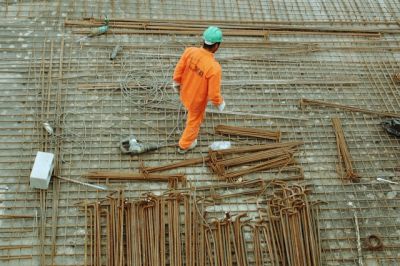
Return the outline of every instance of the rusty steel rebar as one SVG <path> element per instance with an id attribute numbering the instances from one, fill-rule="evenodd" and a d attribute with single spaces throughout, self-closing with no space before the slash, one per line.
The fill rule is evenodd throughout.
<path id="1" fill-rule="evenodd" d="M 380 116 L 387 117 L 395 117 L 400 118 L 400 114 L 392 113 L 391 112 L 377 111 L 350 106 L 334 103 L 318 100 L 306 99 L 304 98 L 300 100 L 300 107 L 303 107 L 309 105 L 326 106 L 324 107 L 338 108 L 347 111 L 365 113 L 367 114 Z"/>
<path id="2" fill-rule="evenodd" d="M 280 142 L 281 135 L 281 131 L 272 131 L 254 128 L 238 127 L 234 126 L 222 125 L 217 125 L 215 128 L 215 133 L 223 135 L 234 135 L 248 137 L 260 138 L 265 139 L 274 140 L 278 142 Z"/>
<path id="3" fill-rule="evenodd" d="M 255 244 L 255 250 L 259 254 L 263 252 L 269 255 L 268 260 L 272 265 L 321 265 L 321 253 L 319 233 L 319 228 L 317 224 L 318 218 L 318 203 L 309 203 L 307 195 L 310 191 L 303 186 L 297 185 L 289 185 L 285 182 L 279 181 L 271 185 L 276 187 L 274 187 L 271 194 L 267 197 L 267 207 L 264 209 L 259 208 L 260 214 L 260 219 L 256 225 L 263 234 L 259 235 L 259 231 L 255 232 L 255 236 L 259 241 L 263 240 L 267 243 L 266 247 L 259 243 Z"/>
<path id="4" fill-rule="evenodd" d="M 267 144 L 255 145 L 242 146 L 223 150 L 212 151 L 215 153 L 219 155 L 224 155 L 235 154 L 246 153 L 264 151 L 268 150 L 281 148 L 294 149 L 298 147 L 299 146 L 304 144 L 304 142 L 298 141 L 294 141 L 290 142 L 270 143 Z"/>
<path id="5" fill-rule="evenodd" d="M 214 21 L 210 24 L 217 24 L 224 30 L 224 36 L 257 36 L 265 38 L 268 34 L 312 34 L 345 35 L 380 38 L 385 29 L 379 29 L 369 30 L 357 28 L 329 27 L 325 25 L 317 27 L 315 25 L 309 26 L 305 26 L 303 22 L 301 25 L 288 25 L 284 23 L 267 23 L 264 21 L 260 22 L 249 21 L 245 24 L 232 21 Z M 170 20 L 154 19 L 150 20 L 130 19 L 111 19 L 109 23 L 112 29 L 122 29 L 120 30 L 114 30 L 113 33 L 118 33 L 122 30 L 126 33 L 157 34 L 169 34 L 200 35 L 205 27 L 209 25 L 205 20 Z M 67 27 L 96 27 L 102 25 L 104 21 L 92 19 L 74 20 L 66 20 L 63 24 Z M 88 31 L 82 31 L 86 33 Z"/>
<path id="6" fill-rule="evenodd" d="M 236 197 L 254 195 L 263 199 L 261 204 L 268 204 L 263 208 L 259 208 L 260 219 L 253 221 L 245 212 L 235 213 L 225 212 L 224 218 L 207 217 L 206 206 L 213 205 L 206 197 L 214 194 L 219 190 L 238 187 L 231 184 L 205 188 L 195 193 L 189 190 L 185 192 L 177 191 L 170 191 L 160 197 L 150 193 L 144 194 L 141 199 L 128 200 L 122 191 L 110 195 L 104 200 L 84 204 L 87 217 L 87 253 L 86 265 L 101 265 L 103 261 L 107 261 L 107 265 L 187 265 L 191 266 L 200 265 L 249 265 L 253 263 L 257 266 L 268 264 L 275 265 L 321 265 L 321 252 L 318 221 L 318 202 L 309 202 L 307 195 L 310 191 L 306 187 L 277 180 L 268 182 L 257 180 L 254 182 L 244 182 L 242 189 L 247 187 L 251 190 L 234 193 Z M 226 199 L 223 195 L 215 195 L 215 200 L 222 201 Z M 249 194 L 258 184 L 262 185 L 261 189 Z"/>
<path id="7" fill-rule="evenodd" d="M 280 149 L 293 150 L 293 151 L 297 150 L 297 147 L 303 144 L 303 142 L 298 141 L 296 142 L 290 142 L 276 143 L 257 145 L 251 145 L 243 146 L 224 150 L 214 151 L 209 152 L 216 156 L 232 155 L 236 154 L 237 155 L 244 153 L 252 153 L 270 150 L 277 149 L 282 148 Z M 206 157 L 195 158 L 189 159 L 166 165 L 150 167 L 142 167 L 140 171 L 147 173 L 151 173 L 179 168 L 179 167 L 183 167 L 209 162 L 210 160 L 210 156 L 204 156 Z"/>
<path id="8" fill-rule="evenodd" d="M 110 171 L 91 171 L 82 175 L 89 179 L 99 179 L 120 180 L 124 180 L 147 181 L 169 182 L 171 179 L 175 179 L 181 182 L 187 181 L 185 175 L 181 174 L 163 175 L 156 174 L 136 173 L 130 172 Z"/>
<path id="9" fill-rule="evenodd" d="M 341 122 L 339 118 L 335 117 L 333 118 L 332 119 L 332 124 L 333 126 L 336 139 L 339 162 L 342 163 L 343 161 L 344 167 L 345 175 L 341 174 L 340 175 L 342 179 L 347 180 L 353 182 L 359 182 L 360 177 L 354 170 L 351 156 L 349 151 L 341 124 Z"/>
<path id="10" fill-rule="evenodd" d="M 247 174 L 263 170 L 278 169 L 292 165 L 296 163 L 293 156 L 297 149 L 295 148 L 289 148 L 284 147 L 280 148 L 265 150 L 237 156 L 230 158 L 224 158 L 217 153 L 212 151 L 209 152 L 209 157 L 208 164 L 214 173 L 223 178 L 231 181 L 236 179 L 238 177 Z M 232 170 L 233 167 L 244 165 L 251 165 L 239 170 Z"/>

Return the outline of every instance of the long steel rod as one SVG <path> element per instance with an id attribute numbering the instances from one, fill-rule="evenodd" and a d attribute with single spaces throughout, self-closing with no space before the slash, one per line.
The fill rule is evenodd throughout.
<path id="1" fill-rule="evenodd" d="M 400 118 L 400 114 L 393 113 L 389 112 L 377 111 L 350 106 L 340 104 L 332 103 L 324 101 L 308 99 L 304 98 L 300 100 L 300 106 L 314 105 L 321 106 L 336 108 L 342 109 L 346 111 L 357 112 L 365 113 L 368 114 L 381 116 L 388 117 L 395 117 Z"/>

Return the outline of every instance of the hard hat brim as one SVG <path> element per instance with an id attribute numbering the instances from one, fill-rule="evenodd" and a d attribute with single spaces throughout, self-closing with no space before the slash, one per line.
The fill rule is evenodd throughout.
<path id="1" fill-rule="evenodd" d="M 207 45 L 211 45 L 215 44 L 215 43 L 204 40 L 204 43 Z"/>

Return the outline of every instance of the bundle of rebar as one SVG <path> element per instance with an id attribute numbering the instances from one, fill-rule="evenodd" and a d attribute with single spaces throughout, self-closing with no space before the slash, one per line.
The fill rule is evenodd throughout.
<path id="1" fill-rule="evenodd" d="M 87 229 L 88 235 L 85 249 L 86 259 L 85 265 L 103 265 L 105 259 L 108 265 L 185 265 L 183 256 L 185 253 L 186 265 L 193 265 L 199 255 L 197 250 L 199 213 L 193 206 L 194 201 L 187 195 L 179 193 L 170 193 L 166 196 L 157 196 L 147 193 L 144 199 L 131 201 L 125 198 L 123 192 L 119 191 L 117 196 L 110 195 L 106 200 L 85 205 L 87 217 Z M 182 225 L 182 218 L 185 222 Z"/>
<path id="2" fill-rule="evenodd" d="M 104 264 L 104 259 L 105 257 L 108 265 L 124 265 L 125 258 L 124 247 L 124 232 L 125 203 L 124 192 L 118 191 L 117 196 L 111 195 L 107 201 L 88 203 L 84 205 L 85 211 L 87 216 L 86 225 L 86 229 L 87 235 L 85 241 L 85 265 L 94 265 L 99 266 Z M 103 220 L 105 216 L 106 220 L 106 224 L 104 226 Z M 106 251 L 103 247 L 106 241 Z"/>
<path id="3" fill-rule="evenodd" d="M 328 107 L 334 108 L 338 108 L 346 111 L 353 112 L 358 112 L 367 114 L 380 116 L 387 117 L 400 117 L 400 114 L 389 112 L 374 110 L 367 109 L 351 106 L 340 104 L 334 103 L 318 100 L 308 99 L 302 98 L 300 101 L 300 107 L 302 108 L 305 106 L 312 105 Z"/>
<path id="4" fill-rule="evenodd" d="M 165 208 L 165 200 L 161 197 L 156 197 L 152 195 L 148 195 L 144 200 L 131 202 L 127 202 L 125 223 L 126 231 L 126 265 L 165 265 L 166 260 L 165 245 L 165 218 L 164 214 Z"/>
<path id="5" fill-rule="evenodd" d="M 104 200 L 86 204 L 85 209 L 87 216 L 87 235 L 85 249 L 85 265 L 105 265 L 126 265 L 194 265 L 201 255 L 204 261 L 205 250 L 197 249 L 199 239 L 199 210 L 193 206 L 194 201 L 189 196 L 178 193 L 171 193 L 166 196 L 156 196 L 152 194 L 146 194 L 144 199 L 130 201 L 124 197 L 124 193 L 120 191 L 117 195 L 111 195 Z"/>
<path id="6" fill-rule="evenodd" d="M 295 266 L 310 265 L 321 265 L 321 250 L 318 221 L 318 204 L 308 201 L 307 195 L 308 191 L 304 186 L 294 185 L 289 186 L 286 182 L 275 182 L 276 187 L 272 195 L 268 195 L 267 200 L 267 208 L 260 210 L 260 221 L 255 225 L 254 230 L 255 242 L 254 247 L 255 259 L 256 265 L 266 265 L 268 261 L 272 265 L 291 265 Z M 265 258 L 264 253 L 269 253 L 269 259 Z"/>
<path id="7" fill-rule="evenodd" d="M 215 133 L 225 135 L 233 135 L 249 137 L 260 138 L 274 140 L 278 142 L 280 141 L 281 136 L 281 132 L 279 131 L 272 131 L 254 128 L 238 127 L 234 126 L 222 125 L 217 125 L 215 128 Z"/>
<path id="8" fill-rule="evenodd" d="M 298 148 L 304 142 L 286 142 L 282 143 L 276 143 L 238 147 L 224 150 L 212 151 L 209 152 L 209 156 L 205 157 L 190 159 L 167 165 L 151 167 L 143 167 L 141 171 L 148 173 L 163 171 L 185 166 L 193 165 L 206 162 L 215 174 L 227 180 L 232 181 L 241 176 L 251 173 L 266 170 L 279 169 L 296 164 L 294 157 L 294 155 Z M 233 170 L 232 168 L 243 165 L 247 166 L 238 170 Z"/>
<path id="9" fill-rule="evenodd" d="M 247 225 L 250 219 L 241 219 L 247 216 L 246 213 L 240 213 L 235 218 L 231 217 L 229 213 L 226 213 L 226 217 L 223 220 L 215 219 L 202 228 L 201 235 L 205 241 L 206 259 L 205 263 L 199 265 L 249 265 L 248 252 L 245 241 L 243 227 Z"/>
<path id="10" fill-rule="evenodd" d="M 190 190 L 170 191 L 161 197 L 147 192 L 141 199 L 128 200 L 122 191 L 111 195 L 104 200 L 84 204 L 87 220 L 85 254 L 85 265 L 190 265 L 254 265 L 259 266 L 268 264 L 275 265 L 321 265 L 321 253 L 318 222 L 318 205 L 308 201 L 306 187 L 298 185 L 290 185 L 282 181 L 270 181 L 267 185 L 261 179 L 241 184 L 228 184 L 199 188 L 198 196 Z M 255 220 L 245 212 L 225 213 L 223 218 L 210 217 L 206 207 L 211 203 L 205 195 L 214 193 L 220 189 L 236 188 L 241 187 L 241 194 L 229 193 L 237 197 L 254 193 L 253 186 L 260 186 L 261 190 L 255 192 L 261 200 L 259 206 L 259 219 Z M 223 204 L 224 196 L 217 196 L 219 204 Z M 253 246 L 254 257 L 251 251 Z"/>
<path id="11" fill-rule="evenodd" d="M 127 180 L 132 181 L 157 182 L 167 182 L 169 188 L 178 188 L 179 186 L 186 187 L 187 183 L 186 175 L 180 174 L 163 175 L 157 174 L 152 174 L 145 171 L 141 173 L 128 172 L 112 171 L 91 171 L 82 175 L 89 179 L 94 179 L 112 181 L 110 180 L 125 181 Z M 94 185 L 89 186 L 95 186 L 100 188 L 104 186 Z"/>
<path id="12" fill-rule="evenodd" d="M 341 124 L 340 119 L 335 117 L 336 118 L 332 118 L 332 123 L 335 133 L 336 140 L 338 153 L 339 162 L 344 164 L 344 168 L 345 174 L 340 173 L 341 178 L 352 182 L 359 182 L 359 180 L 360 176 L 355 172 L 352 163 L 352 159 L 350 154 L 348 148 L 346 141 Z"/>
<path id="13" fill-rule="evenodd" d="M 244 154 L 240 151 L 240 155 L 230 156 L 232 158 L 227 158 L 227 154 L 232 154 L 232 150 L 214 152 L 210 150 L 208 164 L 214 173 L 227 180 L 232 181 L 241 176 L 251 173 L 266 170 L 277 169 L 289 166 L 295 164 L 294 154 L 297 150 L 297 145 L 290 146 L 274 148 Z M 231 170 L 232 168 L 243 165 L 247 166 L 240 169 Z"/>
<path id="14" fill-rule="evenodd" d="M 279 24 L 275 23 L 270 23 L 263 21 L 242 21 L 239 23 L 231 21 L 221 21 L 187 20 L 137 19 L 110 19 L 110 26 L 115 34 L 139 33 L 146 34 L 171 34 L 198 35 L 210 24 L 218 25 L 224 30 L 224 36 L 243 36 L 264 37 L 269 34 L 332 34 L 371 37 L 379 38 L 382 32 L 390 32 L 390 29 L 373 29 L 365 30 L 365 28 L 359 28 L 329 27 L 325 25 L 321 26 L 312 25 L 306 26 L 302 23 L 297 25 L 283 23 Z M 64 26 L 94 27 L 100 26 L 103 22 L 102 20 L 96 20 L 91 18 L 82 20 L 65 20 Z M 85 31 L 81 33 L 87 33 Z"/>
<path id="15" fill-rule="evenodd" d="M 82 175 L 89 179 L 98 179 L 121 180 L 125 180 L 146 181 L 150 181 L 167 182 L 173 180 L 177 180 L 177 181 L 185 183 L 186 179 L 185 175 L 181 174 L 164 175 L 143 173 L 124 172 L 116 171 L 91 171 Z"/>

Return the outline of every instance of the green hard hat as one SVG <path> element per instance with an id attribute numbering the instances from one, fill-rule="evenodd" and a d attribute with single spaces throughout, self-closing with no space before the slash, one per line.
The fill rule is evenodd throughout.
<path id="1" fill-rule="evenodd" d="M 222 32 L 218 27 L 214 26 L 210 26 L 205 30 L 203 34 L 203 38 L 204 42 L 208 45 L 211 45 L 218 42 L 222 42 Z"/>

